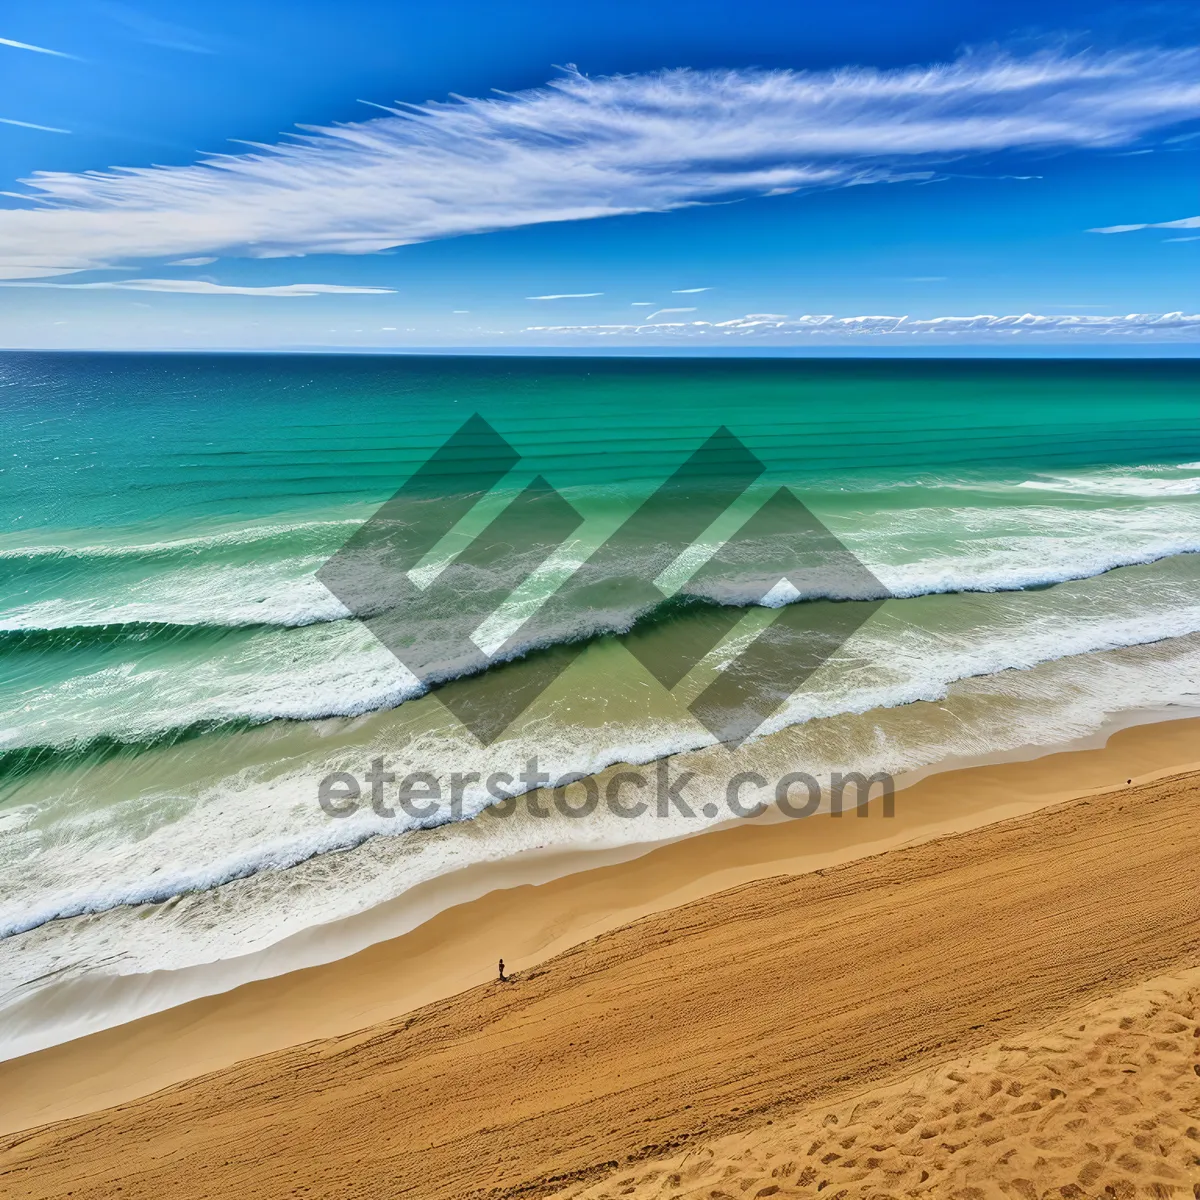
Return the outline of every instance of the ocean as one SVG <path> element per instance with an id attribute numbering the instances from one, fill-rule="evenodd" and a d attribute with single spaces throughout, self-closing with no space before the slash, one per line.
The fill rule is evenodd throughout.
<path id="1" fill-rule="evenodd" d="M 1064 745 L 1124 720 L 1200 707 L 1200 369 L 1196 361 L 794 360 L 7 353 L 0 357 L 0 1050 L 8 1058 L 262 975 L 351 952 L 487 885 L 487 868 L 527 860 L 548 875 L 571 855 L 627 855 L 731 819 L 723 801 L 731 774 L 905 773 Z M 475 415 L 512 447 L 513 464 L 411 573 L 423 604 L 390 612 L 390 628 L 427 668 L 414 674 L 326 584 L 324 566 Z M 697 714 L 696 697 L 761 634 L 802 613 L 857 613 L 833 651 L 803 672 L 772 664 L 776 695 L 765 720 L 729 746 Z M 612 776 L 629 763 L 688 775 L 687 802 L 629 817 L 581 803 L 540 811 L 497 802 L 489 778 L 518 780 L 532 758 L 550 778 Z M 661 603 L 624 584 L 602 598 L 571 583 L 613 535 L 719 429 L 762 465 L 732 500 L 707 476 L 660 505 L 654 524 L 621 555 L 621 579 L 656 581 Z M 725 543 L 783 490 L 853 555 L 875 592 L 770 587 L 790 565 L 788 529 Z M 517 591 L 497 561 L 464 566 L 478 532 L 540 486 L 574 512 Z M 367 802 L 374 761 L 393 774 L 459 781 L 438 811 Z M 468 714 L 491 711 L 536 674 L 527 707 L 481 741 Z M 320 801 L 322 781 L 347 775 L 361 782 L 359 800 L 334 816 Z M 489 587 L 496 593 L 473 637 L 494 659 L 462 653 L 462 617 Z M 558 615 L 538 640 L 513 640 L 530 616 L 556 604 Z M 516 555 L 548 510 L 533 506 L 512 538 Z M 432 479 L 423 502 L 437 507 L 459 486 Z M 701 530 L 667 554 L 676 526 Z"/>

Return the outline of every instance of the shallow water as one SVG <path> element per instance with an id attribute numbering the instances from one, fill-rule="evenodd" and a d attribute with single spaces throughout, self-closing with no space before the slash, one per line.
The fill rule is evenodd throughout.
<path id="1" fill-rule="evenodd" d="M 1200 688 L 1200 366 L 1190 363 L 573 360 L 12 354 L 0 356 L 0 512 L 0 1008 L 11 1011 L 63 983 L 184 968 L 257 951 L 301 930 L 364 910 L 472 862 L 498 861 L 533 848 L 645 845 L 725 819 L 725 783 L 732 772 L 894 771 L 1084 737 L 1120 712 L 1194 702 Z M 431 694 L 319 580 L 315 572 L 476 411 L 511 444 L 520 461 L 419 570 L 422 605 L 395 608 L 388 620 L 444 684 Z M 520 774 L 532 756 L 553 779 L 667 757 L 691 772 L 690 809 L 623 820 L 609 813 L 496 816 L 487 777 Z M 702 483 L 621 556 L 620 570 L 658 590 L 578 588 L 577 568 L 721 425 L 742 441 L 764 469 L 732 505 Z M 507 575 L 454 557 L 539 474 L 578 513 L 578 526 L 511 599 Z M 795 564 L 787 522 L 727 543 L 784 486 L 856 557 L 875 590 L 771 586 Z M 776 706 L 752 740 L 731 751 L 688 709 L 713 681 L 747 667 L 737 654 L 764 630 L 774 631 Z M 442 781 L 445 803 L 431 815 L 327 814 L 317 801 L 320 781 L 337 770 L 363 777 L 377 756 L 399 775 L 426 770 Z M 823 614 L 861 607 L 853 634 L 793 691 L 790 671 Z M 452 715 L 492 709 L 538 672 L 554 681 L 486 747 Z M 454 624 L 475 603 L 490 614 L 474 640 L 518 659 L 472 674 Z M 663 542 L 709 502 L 720 517 L 664 562 Z M 512 639 L 532 613 L 555 614 L 530 645 Z M 449 806 L 450 775 L 477 775 Z M 536 536 L 536 513 L 516 534 Z"/>

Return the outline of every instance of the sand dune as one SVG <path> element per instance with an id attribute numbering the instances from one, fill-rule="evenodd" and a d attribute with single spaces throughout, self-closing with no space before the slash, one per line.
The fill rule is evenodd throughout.
<path id="1" fill-rule="evenodd" d="M 926 1074 L 931 1151 L 952 1157 L 943 1145 L 971 1144 L 944 1111 L 979 1112 L 992 1082 L 960 1084 L 962 1095 L 941 1097 L 937 1064 L 985 1054 L 988 1047 L 1057 1021 L 1081 1005 L 1200 960 L 1200 778 L 1192 774 L 1080 800 L 1018 819 L 807 875 L 758 881 L 636 922 L 559 955 L 507 985 L 487 984 L 360 1032 L 264 1056 L 114 1108 L 0 1139 L 0 1191 L 12 1198 L 62 1196 L 157 1200 L 240 1196 L 369 1198 L 545 1195 L 626 1175 L 637 1181 L 688 1148 L 838 1105 L 880 1083 Z M 1058 1111 L 1031 1081 L 1032 1097 L 991 1101 L 995 1121 L 1023 1119 L 1022 1104 L 1041 1103 L 1048 1118 Z M 1175 1061 L 1179 1037 L 1155 1026 L 1147 1051 Z M 745 1179 L 782 1179 L 773 1163 L 748 1166 Z M 1132 1126 L 1119 1154 L 1148 1157 Z M 846 1154 L 855 1147 L 832 1145 L 814 1158 Z M 1076 1176 L 1102 1153 L 1070 1166 Z M 767 1181 L 741 1195 L 785 1184 Z"/>
<path id="2" fill-rule="evenodd" d="M 724 1137 L 639 1169 L 617 1171 L 601 1183 L 557 1192 L 557 1200 L 607 1200 L 670 1197 L 674 1200 L 738 1200 L 742 1197 L 839 1197 L 845 1200 L 892 1197 L 954 1197 L 960 1200 L 1028 1200 L 1200 1196 L 1200 970 L 1192 969 L 1159 978 L 1078 1010 L 1044 1028 L 830 1106 L 816 1106 L 748 1132 Z"/>

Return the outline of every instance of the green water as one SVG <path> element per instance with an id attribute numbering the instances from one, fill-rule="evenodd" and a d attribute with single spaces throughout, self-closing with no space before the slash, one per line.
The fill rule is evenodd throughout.
<path id="1" fill-rule="evenodd" d="M 18 992 L 39 975 L 145 971 L 223 958 L 403 894 L 423 879 L 537 847 L 650 842 L 684 827 L 596 821 L 487 823 L 483 789 L 468 786 L 453 824 L 431 834 L 416 820 L 332 819 L 316 803 L 317 782 L 333 769 L 360 773 L 377 753 L 440 772 L 514 770 L 533 752 L 558 774 L 679 755 L 713 755 L 711 734 L 688 707 L 764 629 L 776 630 L 783 658 L 759 658 L 775 697 L 769 719 L 738 762 L 908 769 L 950 754 L 969 756 L 1084 735 L 1124 709 L 1190 701 L 1196 690 L 1200 529 L 1200 364 L 1189 362 L 787 361 L 2 354 L 0 361 L 0 864 L 0 962 Z M 419 604 L 391 609 L 392 628 L 446 684 L 432 696 L 323 585 L 315 573 L 471 415 L 480 414 L 516 453 L 514 468 L 424 561 Z M 821 521 L 881 587 L 843 647 L 809 679 L 788 674 L 827 593 L 765 594 L 795 556 L 787 522 L 728 543 L 782 487 Z M 578 515 L 577 527 L 514 594 L 502 561 L 464 570 L 476 534 L 538 476 Z M 722 426 L 762 463 L 762 473 L 729 505 L 715 473 L 678 494 L 588 589 L 579 568 L 665 480 Z M 482 746 L 454 715 L 497 703 L 549 662 L 554 681 L 492 745 Z M 508 666 L 463 665 L 450 634 L 488 587 L 487 618 L 476 639 L 519 656 Z M 554 610 L 556 623 L 538 644 L 520 644 L 522 622 Z M 697 524 L 680 555 L 662 550 L 672 529 Z M 513 534 L 514 545 L 538 534 L 533 516 Z"/>

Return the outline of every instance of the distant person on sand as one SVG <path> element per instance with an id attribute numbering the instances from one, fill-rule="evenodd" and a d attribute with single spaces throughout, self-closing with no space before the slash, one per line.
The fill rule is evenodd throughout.
<path id="1" fill-rule="evenodd" d="M 507 982 L 504 969 L 504 960 L 501 958 L 498 965 L 499 981 L 502 982 Z"/>

